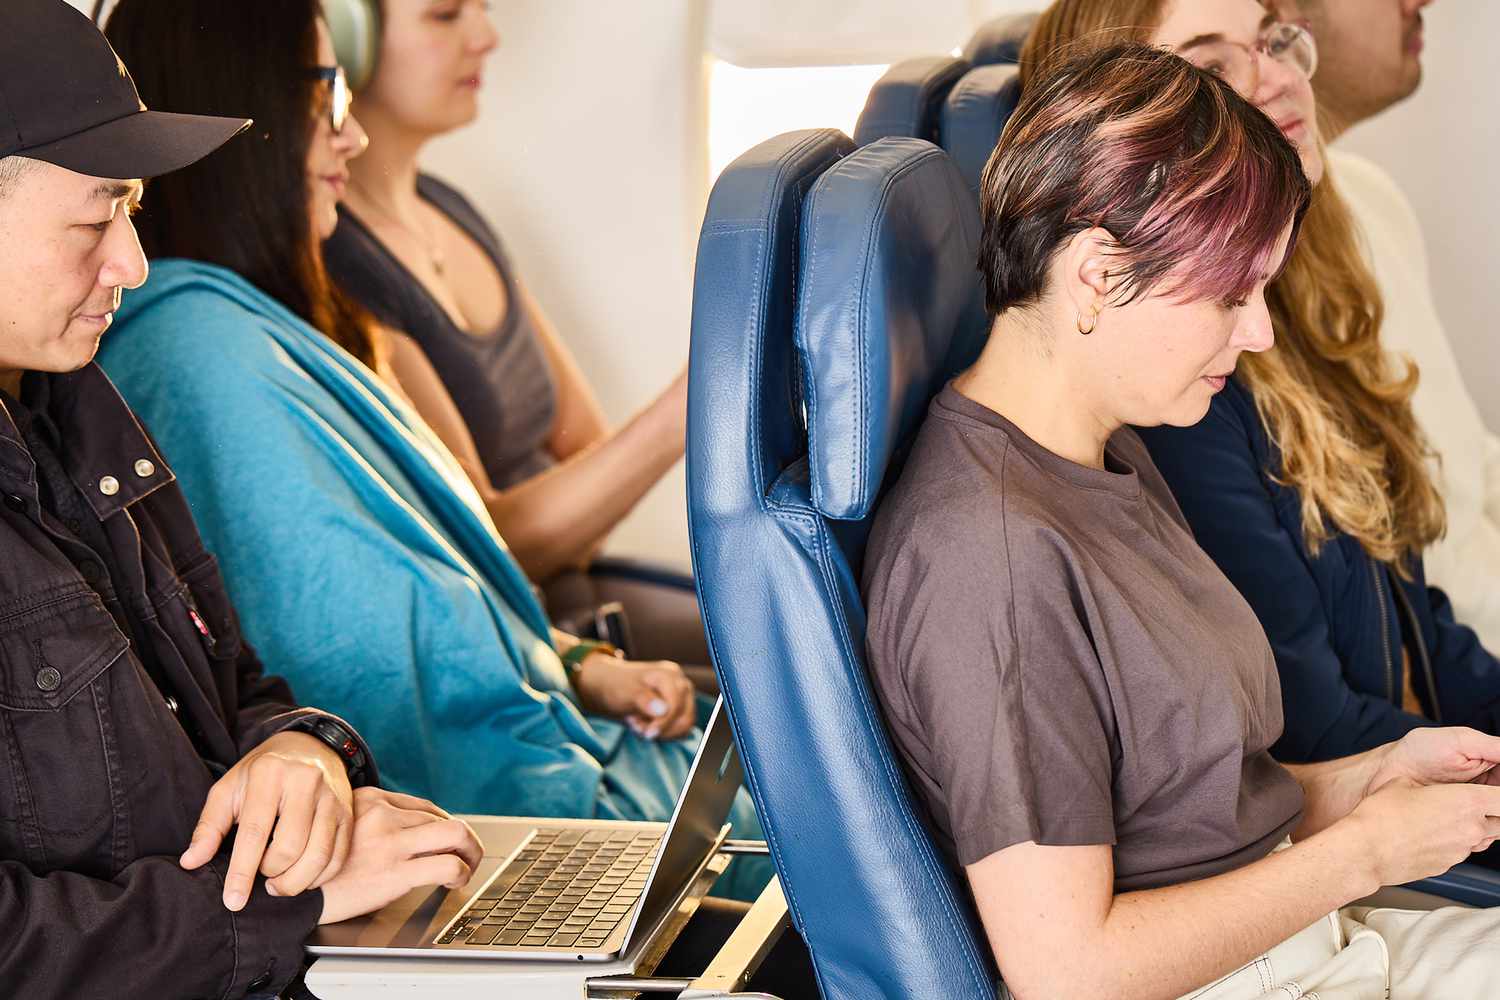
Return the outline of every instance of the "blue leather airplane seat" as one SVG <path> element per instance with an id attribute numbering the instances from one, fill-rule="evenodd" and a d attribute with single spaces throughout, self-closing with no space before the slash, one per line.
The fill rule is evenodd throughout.
<path id="1" fill-rule="evenodd" d="M 863 146 L 888 136 L 910 136 L 936 143 L 942 104 L 949 91 L 970 67 L 966 60 L 950 56 L 909 59 L 892 65 L 872 88 L 856 125 L 853 137 L 856 145 Z"/>
<path id="2" fill-rule="evenodd" d="M 1039 13 L 1034 12 L 999 17 L 987 22 L 977 29 L 964 48 L 964 56 L 972 65 L 1013 64 L 1018 63 L 1021 50 L 1032 28 L 1038 19 Z"/>
<path id="3" fill-rule="evenodd" d="M 890 742 L 865 668 L 865 614 L 857 585 L 869 520 L 884 486 L 892 480 L 931 398 L 948 377 L 976 358 L 988 328 L 975 268 L 979 220 L 962 178 L 943 151 L 918 139 L 882 139 L 858 150 L 837 130 L 814 130 L 780 136 L 747 152 L 715 184 L 700 240 L 693 305 L 687 470 L 693 561 L 707 632 L 746 773 L 795 924 L 810 948 L 822 994 L 832 1000 L 892 997 L 995 998 L 998 978 L 962 879 L 937 849 Z"/>
<path id="4" fill-rule="evenodd" d="M 1019 101 L 1021 92 L 1018 66 L 1006 64 L 977 66 L 964 75 L 953 87 L 945 100 L 940 117 L 940 143 L 950 156 L 971 190 L 977 195 L 983 170 L 998 143 L 1005 126 Z"/>

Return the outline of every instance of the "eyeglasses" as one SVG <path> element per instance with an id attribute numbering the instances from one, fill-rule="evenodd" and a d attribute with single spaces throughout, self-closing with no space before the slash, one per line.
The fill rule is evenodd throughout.
<path id="1" fill-rule="evenodd" d="M 352 97 L 343 66 L 323 67 L 319 66 L 310 71 L 313 78 L 330 83 L 329 119 L 332 130 L 335 135 L 341 134 L 347 120 L 352 102 Z"/>
<path id="2" fill-rule="evenodd" d="M 1317 70 L 1318 57 L 1315 40 L 1304 25 L 1293 23 L 1276 23 L 1266 30 L 1253 46 L 1222 40 L 1196 45 L 1180 54 L 1192 64 L 1205 71 L 1221 77 L 1239 94 L 1248 98 L 1258 90 L 1261 80 L 1261 63 L 1258 56 L 1262 54 L 1311 78 Z"/>

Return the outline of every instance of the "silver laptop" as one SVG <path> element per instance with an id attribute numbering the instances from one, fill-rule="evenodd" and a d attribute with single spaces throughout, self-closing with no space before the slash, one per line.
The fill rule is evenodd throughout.
<path id="1" fill-rule="evenodd" d="M 726 839 L 730 829 L 726 821 L 743 776 L 721 699 L 714 709 L 670 821 L 666 824 L 619 821 L 486 819 L 475 824 L 489 851 L 493 845 L 508 848 L 503 855 L 487 857 L 469 884 L 481 888 L 413 892 L 375 914 L 319 928 L 307 945 L 314 954 L 462 957 L 516 960 L 606 961 L 631 952 L 636 943 L 649 938 L 682 901 Z"/>

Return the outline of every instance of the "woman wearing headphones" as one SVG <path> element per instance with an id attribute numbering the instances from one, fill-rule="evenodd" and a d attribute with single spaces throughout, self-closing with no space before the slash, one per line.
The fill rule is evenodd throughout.
<path id="1" fill-rule="evenodd" d="M 605 570 L 584 573 L 610 532 L 681 457 L 685 443 L 686 373 L 624 427 L 612 431 L 575 359 L 524 287 L 495 232 L 463 194 L 419 169 L 419 157 L 427 142 L 475 120 L 483 64 L 499 40 L 483 0 L 328 0 L 324 6 L 356 94 L 355 111 L 371 137 L 370 151 L 353 165 L 338 229 L 325 248 L 333 279 L 393 331 L 390 364 L 401 379 L 439 391 L 412 390 L 412 402 L 459 459 L 524 569 L 545 587 L 550 608 L 564 621 L 578 610 L 613 600 L 624 602 L 639 642 L 656 655 L 702 665 L 709 662 L 695 598 L 684 586 L 660 586 Z"/>
<path id="2" fill-rule="evenodd" d="M 1023 86 L 1083 50 L 1127 39 L 1162 45 L 1222 77 L 1277 124 L 1297 148 L 1316 189 L 1296 253 L 1267 293 L 1278 342 L 1274 351 L 1245 356 L 1204 420 L 1189 428 L 1144 428 L 1141 434 L 1194 530 L 1195 537 L 1250 603 L 1271 640 L 1281 677 L 1287 728 L 1274 750 L 1283 761 L 1323 760 L 1371 749 L 1419 726 L 1456 723 L 1500 734 L 1500 664 L 1454 616 L 1445 594 L 1425 584 L 1422 553 L 1444 531 L 1444 507 L 1427 465 L 1431 453 L 1410 407 L 1418 373 L 1385 353 L 1380 337 L 1383 314 L 1379 289 L 1361 253 L 1354 225 L 1327 168 L 1310 77 L 1317 63 L 1313 39 L 1298 25 L 1282 23 L 1257 0 L 1058 0 L 1043 13 L 1022 54 Z"/>
<path id="3" fill-rule="evenodd" d="M 664 820 L 669 816 L 696 747 L 694 691 L 676 663 L 626 661 L 611 648 L 552 631 L 530 585 L 452 456 L 404 398 L 391 379 L 380 329 L 331 285 L 324 271 L 320 239 L 333 229 L 349 162 L 364 146 L 316 0 L 260 0 L 256 2 L 120 0 L 105 31 L 149 102 L 176 100 L 182 109 L 240 108 L 256 120 L 249 135 L 213 163 L 154 183 L 136 222 L 153 267 L 146 283 L 124 299 L 99 358 L 169 453 L 202 532 L 218 556 L 248 635 L 298 690 L 339 708 L 382 755 L 384 777 L 396 789 L 423 793 L 464 812 Z M 747 797 L 736 807 L 736 828 L 758 829 Z"/>

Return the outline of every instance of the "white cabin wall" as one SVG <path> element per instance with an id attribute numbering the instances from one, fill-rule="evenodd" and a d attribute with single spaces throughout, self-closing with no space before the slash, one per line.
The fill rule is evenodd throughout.
<path id="1" fill-rule="evenodd" d="M 1337 145 L 1363 155 L 1385 167 L 1413 204 L 1426 237 L 1430 274 L 1437 307 L 1470 390 L 1492 431 L 1500 432 L 1500 338 L 1496 332 L 1495 284 L 1500 277 L 1494 254 L 1495 234 L 1500 232 L 1500 187 L 1495 183 L 1500 166 L 1500 93 L 1495 86 L 1494 45 L 1500 38 L 1500 4 L 1494 0 L 1438 0 L 1423 11 L 1426 41 L 1423 85 L 1411 99 L 1350 131 Z"/>
<path id="2" fill-rule="evenodd" d="M 487 66 L 479 122 L 432 145 L 424 165 L 464 190 L 498 229 L 523 279 L 575 354 L 616 425 L 650 401 L 687 362 L 694 250 L 707 195 L 707 115 L 702 13 L 696 0 L 653 0 L 648 4 L 600 3 L 596 0 L 506 0 L 493 11 L 503 42 Z M 680 463 L 612 536 L 610 551 L 652 557 L 687 567 L 684 469 Z"/>

